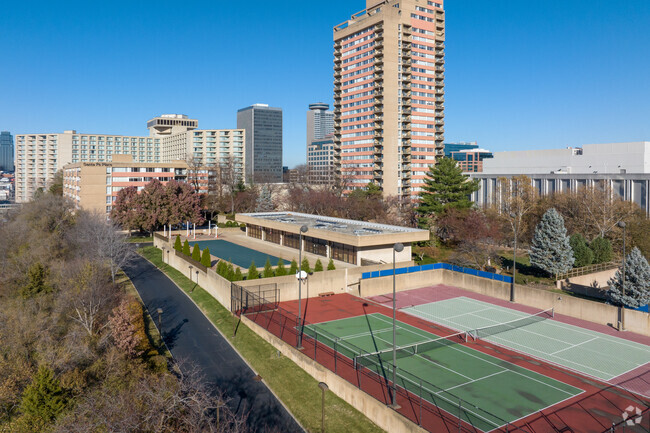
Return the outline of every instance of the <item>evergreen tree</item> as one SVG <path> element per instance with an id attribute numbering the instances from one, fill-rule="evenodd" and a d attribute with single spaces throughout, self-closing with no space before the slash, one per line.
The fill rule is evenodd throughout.
<path id="1" fill-rule="evenodd" d="M 203 251 L 201 259 L 201 264 L 209 268 L 211 267 L 211 256 L 210 254 L 209 247 L 206 247 Z"/>
<path id="2" fill-rule="evenodd" d="M 234 267 L 232 263 L 230 262 L 228 262 L 226 269 L 225 276 L 229 281 L 233 281 L 233 279 L 235 275 Z M 241 276 L 241 271 L 240 274 Z"/>
<path id="3" fill-rule="evenodd" d="M 39 262 L 35 262 L 28 268 L 28 281 L 21 289 L 21 296 L 26 299 L 36 296 L 40 293 L 50 293 L 53 289 L 47 282 L 50 270 Z"/>
<path id="4" fill-rule="evenodd" d="M 321 261 L 319 260 L 321 259 L 317 259 L 316 264 L 315 262 L 314 272 L 318 272 L 323 271 L 323 266 Z"/>
<path id="5" fill-rule="evenodd" d="M 594 258 L 593 263 L 599 264 L 600 263 L 606 263 L 612 261 L 612 246 L 609 240 L 601 237 L 597 237 L 591 242 L 590 247 L 594 254 Z"/>
<path id="6" fill-rule="evenodd" d="M 260 192 L 256 201 L 256 205 L 255 212 L 269 212 L 274 210 L 273 204 L 272 202 L 271 193 L 269 189 L 265 184 L 261 188 Z"/>
<path id="7" fill-rule="evenodd" d="M 223 277 L 225 277 L 225 267 L 226 265 L 224 260 L 219 259 L 218 264 L 217 262 L 216 270 L 217 274 Z"/>
<path id="8" fill-rule="evenodd" d="M 188 240 L 186 239 L 183 245 L 182 253 L 187 256 L 191 256 L 190 246 Z"/>
<path id="9" fill-rule="evenodd" d="M 625 259 L 625 283 L 623 287 L 623 276 L 622 269 L 618 270 L 612 279 L 608 280 L 609 288 L 607 293 L 607 297 L 610 302 L 616 305 L 623 305 L 634 308 L 646 305 L 650 302 L 650 266 L 645 258 L 636 246 Z"/>
<path id="10" fill-rule="evenodd" d="M 192 252 L 192 256 L 191 256 L 194 261 L 199 262 L 201 261 L 201 251 L 198 244 L 194 244 L 193 250 Z"/>
<path id="11" fill-rule="evenodd" d="M 582 267 L 587 266 L 593 263 L 594 259 L 594 254 L 587 244 L 586 240 L 582 234 L 576 233 L 570 237 L 569 241 L 575 258 L 574 267 Z"/>
<path id="12" fill-rule="evenodd" d="M 296 260 L 294 259 L 293 259 L 290 264 L 290 267 L 288 273 L 290 275 L 295 275 L 298 271 L 298 265 Z"/>
<path id="13" fill-rule="evenodd" d="M 308 259 L 306 257 L 302 259 L 301 270 L 307 272 L 307 273 L 311 273 L 312 272 L 310 266 Z"/>
<path id="14" fill-rule="evenodd" d="M 248 270 L 247 279 L 248 280 L 258 279 L 259 277 L 259 273 L 255 265 L 255 263 L 256 262 L 252 261 L 250 266 Z"/>
<path id="15" fill-rule="evenodd" d="M 243 280 L 243 276 L 240 268 L 238 266 L 235 270 L 232 280 L 233 281 L 239 281 Z"/>
<path id="16" fill-rule="evenodd" d="M 274 276 L 274 271 L 269 258 L 268 257 L 264 267 L 262 276 L 264 277 L 262 278 L 270 278 Z"/>
<path id="17" fill-rule="evenodd" d="M 55 378 L 53 372 L 45 366 L 40 366 L 32 382 L 25 390 L 23 394 L 20 407 L 23 414 L 35 424 L 48 424 L 52 422 L 62 413 L 66 406 L 67 401 L 62 388 L 58 379 Z"/>
<path id="18" fill-rule="evenodd" d="M 183 247 L 179 235 L 177 235 L 176 238 L 174 245 L 174 249 L 179 252 L 182 252 Z"/>
<path id="19" fill-rule="evenodd" d="M 275 272 L 276 276 L 283 276 L 287 275 L 287 270 L 282 259 L 279 259 Z"/>
<path id="20" fill-rule="evenodd" d="M 335 265 L 332 258 L 331 257 L 328 263 L 327 270 L 336 270 Z"/>
<path id="21" fill-rule="evenodd" d="M 547 272 L 551 275 L 555 275 L 566 272 L 571 268 L 575 260 L 573 254 L 562 216 L 553 208 L 550 208 L 543 216 L 541 220 L 536 227 L 530 251 L 530 261 L 532 265 Z"/>
<path id="22" fill-rule="evenodd" d="M 435 165 L 430 167 L 425 180 L 425 185 L 420 193 L 420 202 L 417 211 L 419 215 L 419 222 L 422 227 L 428 227 L 431 216 L 439 215 L 448 208 L 466 209 L 472 207 L 472 203 L 470 199 L 471 194 L 479 189 L 479 180 L 470 180 L 468 175 L 463 174 L 462 169 L 458 166 L 456 161 L 450 158 L 443 158 Z"/>

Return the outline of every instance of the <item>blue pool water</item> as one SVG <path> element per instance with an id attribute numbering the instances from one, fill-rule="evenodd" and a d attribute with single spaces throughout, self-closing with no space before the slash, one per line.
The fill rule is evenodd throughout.
<path id="1" fill-rule="evenodd" d="M 264 266 L 268 257 L 272 266 L 276 266 L 280 258 L 229 242 L 228 241 L 215 239 L 213 240 L 189 242 L 192 247 L 197 243 L 202 250 L 208 247 L 211 255 L 215 256 L 232 263 L 243 268 L 248 268 L 253 260 L 255 262 L 255 266 L 259 268 Z"/>

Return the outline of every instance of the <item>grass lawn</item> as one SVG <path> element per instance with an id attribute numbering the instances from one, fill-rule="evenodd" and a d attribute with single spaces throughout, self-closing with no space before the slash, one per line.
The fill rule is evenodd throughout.
<path id="1" fill-rule="evenodd" d="M 142 243 L 153 242 L 153 236 L 133 236 L 125 238 L 127 239 L 125 240 L 130 243 Z"/>
<path id="2" fill-rule="evenodd" d="M 555 285 L 555 280 L 542 271 L 531 266 L 528 254 L 518 251 L 517 258 L 516 273 L 516 283 L 524 285 L 526 284 L 535 283 L 553 286 Z M 512 251 L 501 251 L 499 254 L 502 260 L 503 269 L 510 268 L 509 272 L 504 273 L 508 275 L 512 275 L 513 256 Z"/>
<path id="3" fill-rule="evenodd" d="M 210 295 L 175 269 L 162 262 L 160 250 L 154 247 L 145 247 L 138 251 L 164 272 L 183 290 L 190 296 L 212 322 L 260 375 L 266 383 L 307 430 L 311 432 L 320 431 L 321 411 L 321 391 L 318 387 L 318 382 L 294 363 L 284 356 L 278 357 L 277 350 L 242 323 L 239 326 L 236 337 L 232 338 L 233 326 L 233 315 Z M 326 414 L 325 427 L 327 431 L 381 432 L 384 431 L 371 422 L 368 418 L 331 392 L 326 394 Z"/>

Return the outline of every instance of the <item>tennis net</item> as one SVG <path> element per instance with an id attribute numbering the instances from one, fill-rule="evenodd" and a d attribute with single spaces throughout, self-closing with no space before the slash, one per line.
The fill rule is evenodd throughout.
<path id="1" fill-rule="evenodd" d="M 435 339 L 411 344 L 403 346 L 398 346 L 395 350 L 397 359 L 417 355 L 435 349 L 461 343 L 467 341 L 467 332 L 461 332 L 456 334 Z M 369 367 L 379 365 L 384 362 L 392 362 L 393 352 L 393 348 L 359 355 L 354 358 L 355 367 L 364 366 Z"/>
<path id="2" fill-rule="evenodd" d="M 523 327 L 549 319 L 554 317 L 554 310 L 553 308 L 545 310 L 538 313 L 503 323 L 488 326 L 468 331 L 468 333 L 474 340 L 481 339 L 511 330 Z"/>

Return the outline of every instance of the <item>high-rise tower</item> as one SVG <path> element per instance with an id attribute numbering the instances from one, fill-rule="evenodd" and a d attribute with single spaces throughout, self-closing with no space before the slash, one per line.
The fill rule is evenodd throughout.
<path id="1" fill-rule="evenodd" d="M 14 148 L 13 137 L 9 131 L 2 131 L 0 134 L 0 171 L 14 172 Z"/>
<path id="2" fill-rule="evenodd" d="M 237 111 L 237 128 L 245 130 L 245 177 L 247 183 L 271 183 L 282 182 L 282 109 L 268 106 L 267 104 L 255 104 Z"/>
<path id="3" fill-rule="evenodd" d="M 429 167 L 444 154 L 444 64 L 445 18 L 442 0 L 366 0 L 366 9 L 351 16 L 349 20 L 334 27 L 334 114 L 335 170 L 349 190 L 363 187 L 372 181 L 381 187 L 385 196 L 397 195 L 405 199 L 417 199 Z"/>
<path id="4" fill-rule="evenodd" d="M 307 143 L 308 147 L 314 140 L 321 140 L 326 136 L 333 133 L 334 117 L 334 113 L 329 110 L 329 105 L 324 103 L 315 103 L 313 104 L 309 104 L 309 110 L 307 113 Z"/>

